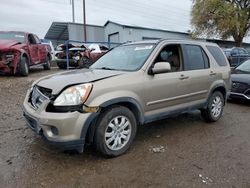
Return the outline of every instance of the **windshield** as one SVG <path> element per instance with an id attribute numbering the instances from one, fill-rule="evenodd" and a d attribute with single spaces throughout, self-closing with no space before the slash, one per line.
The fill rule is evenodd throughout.
<path id="1" fill-rule="evenodd" d="M 155 45 L 153 44 L 143 44 L 137 45 L 139 44 L 133 44 L 135 45 L 130 45 L 120 46 L 115 48 L 100 58 L 97 62 L 93 64 L 90 68 L 95 69 L 103 69 L 116 70 L 131 71 L 135 71 L 140 69 L 152 51 Z"/>
<path id="2" fill-rule="evenodd" d="M 24 43 L 25 39 L 25 37 L 23 33 L 0 33 L 0 41 L 1 39 L 8 40 L 14 40 L 21 43 Z"/>
<path id="3" fill-rule="evenodd" d="M 250 60 L 248 60 L 244 62 L 235 69 L 237 70 L 250 73 Z"/>

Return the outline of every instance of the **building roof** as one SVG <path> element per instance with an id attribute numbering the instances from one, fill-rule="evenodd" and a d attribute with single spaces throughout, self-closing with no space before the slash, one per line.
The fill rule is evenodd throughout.
<path id="1" fill-rule="evenodd" d="M 66 22 L 53 22 L 46 34 L 45 37 L 46 39 L 63 40 L 68 40 L 69 38 L 68 25 L 84 25 L 80 23 Z M 102 26 L 94 25 L 90 24 L 87 24 L 87 26 L 98 27 L 104 27 Z"/>
<path id="2" fill-rule="evenodd" d="M 162 29 L 153 28 L 138 26 L 131 24 L 125 24 L 119 23 L 112 21 L 108 20 L 104 25 L 104 27 L 108 25 L 110 23 L 120 26 L 129 28 L 138 29 L 150 30 L 155 31 L 159 31 L 168 32 L 180 34 L 189 35 L 189 33 L 188 32 L 184 32 L 174 31 Z"/>
<path id="3" fill-rule="evenodd" d="M 53 22 L 46 34 L 45 37 L 47 39 L 64 40 L 68 40 L 69 36 L 68 31 L 68 23 L 66 22 Z"/>

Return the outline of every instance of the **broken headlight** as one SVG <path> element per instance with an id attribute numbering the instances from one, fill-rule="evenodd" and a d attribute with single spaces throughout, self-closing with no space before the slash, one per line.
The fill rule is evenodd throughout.
<path id="1" fill-rule="evenodd" d="M 90 93 L 92 88 L 92 84 L 88 83 L 87 84 L 83 84 L 74 86 L 72 86 L 66 89 L 58 96 L 54 102 L 54 106 L 74 106 L 83 104 L 87 99 Z"/>

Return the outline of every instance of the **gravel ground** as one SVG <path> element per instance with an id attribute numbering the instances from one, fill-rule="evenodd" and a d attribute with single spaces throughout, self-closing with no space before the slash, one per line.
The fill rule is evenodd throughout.
<path id="1" fill-rule="evenodd" d="M 250 188 L 250 105 L 242 103 L 227 103 L 222 119 L 218 123 L 208 124 L 203 122 L 198 111 L 146 125 L 140 127 L 136 139 L 131 148 L 125 155 L 111 159 L 106 159 L 96 154 L 91 147 L 87 148 L 83 154 L 58 152 L 50 148 L 25 125 L 21 109 L 23 100 L 27 90 L 31 85 L 33 81 L 43 76 L 60 71 L 57 69 L 46 71 L 37 69 L 32 71 L 28 78 L 0 76 L 0 154 L 0 187 L 85 187 L 227 187 L 243 187 Z"/>

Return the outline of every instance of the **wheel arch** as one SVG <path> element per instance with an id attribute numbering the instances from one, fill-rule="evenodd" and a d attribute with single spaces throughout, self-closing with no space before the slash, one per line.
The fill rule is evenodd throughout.
<path id="1" fill-rule="evenodd" d="M 81 138 L 85 138 L 85 142 L 91 143 L 93 142 L 96 126 L 97 126 L 96 123 L 98 119 L 99 115 L 109 108 L 112 108 L 112 106 L 123 106 L 128 108 L 134 115 L 136 119 L 137 124 L 143 124 L 144 120 L 144 115 L 143 117 L 142 109 L 139 104 L 135 99 L 127 97 L 121 97 L 123 98 L 118 98 L 110 100 L 105 102 L 99 106 L 100 108 L 99 112 L 96 113 L 91 115 L 83 127 L 81 135 Z"/>
<path id="2" fill-rule="evenodd" d="M 225 84 L 221 83 L 219 84 L 218 84 L 212 87 L 212 90 L 211 88 L 210 92 L 208 96 L 208 100 L 212 94 L 217 91 L 221 92 L 224 98 L 224 105 L 226 103 L 227 97 L 227 90 Z M 207 103 L 206 106 L 207 108 Z"/>
<path id="3" fill-rule="evenodd" d="M 30 66 L 30 59 L 29 55 L 25 52 L 22 52 L 21 54 L 21 58 L 25 57 L 25 59 L 26 57 Z"/>

